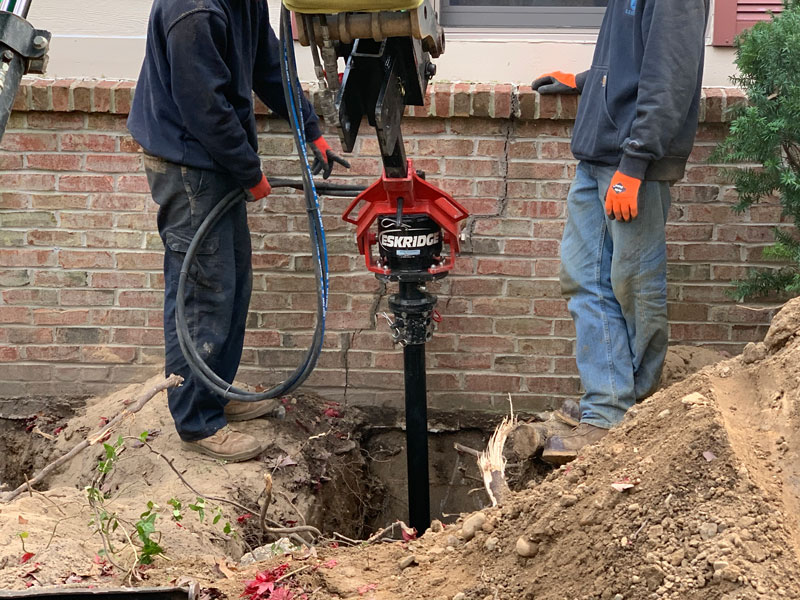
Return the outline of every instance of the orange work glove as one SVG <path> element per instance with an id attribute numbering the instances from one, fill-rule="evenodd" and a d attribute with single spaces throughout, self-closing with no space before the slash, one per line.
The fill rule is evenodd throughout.
<path id="1" fill-rule="evenodd" d="M 262 178 L 260 182 L 254 187 L 249 189 L 248 191 L 251 197 L 248 201 L 256 201 L 266 197 L 270 194 L 272 189 L 265 175 L 262 174 Z"/>
<path id="2" fill-rule="evenodd" d="M 559 71 L 548 73 L 542 75 L 533 81 L 531 88 L 541 94 L 578 94 L 579 91 L 577 86 L 576 75 Z"/>
<path id="3" fill-rule="evenodd" d="M 327 179 L 330 175 L 332 171 L 334 163 L 337 163 L 348 169 L 350 168 L 350 163 L 335 153 L 325 139 L 321 136 L 312 142 L 312 150 L 315 156 L 315 160 L 312 166 L 312 175 L 323 174 L 323 179 Z"/>
<path id="4" fill-rule="evenodd" d="M 606 213 L 609 218 L 625 221 L 629 221 L 635 219 L 638 215 L 638 200 L 640 188 L 642 181 L 624 174 L 617 170 L 612 179 L 606 195 L 605 207 Z"/>

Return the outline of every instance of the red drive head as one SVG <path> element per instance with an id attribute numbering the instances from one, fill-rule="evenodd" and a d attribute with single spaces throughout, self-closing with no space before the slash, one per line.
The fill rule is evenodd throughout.
<path id="1" fill-rule="evenodd" d="M 447 193 L 428 183 L 417 175 L 410 160 L 408 166 L 408 177 L 400 179 L 389 179 L 384 176 L 359 195 L 344 212 L 342 219 L 357 226 L 356 236 L 360 254 L 364 255 L 368 270 L 391 279 L 406 280 L 424 280 L 442 277 L 453 268 L 459 249 L 459 222 L 468 217 L 468 212 Z M 378 256 L 373 255 L 374 245 L 378 246 Z M 442 251 L 447 244 L 449 251 L 445 256 Z"/>

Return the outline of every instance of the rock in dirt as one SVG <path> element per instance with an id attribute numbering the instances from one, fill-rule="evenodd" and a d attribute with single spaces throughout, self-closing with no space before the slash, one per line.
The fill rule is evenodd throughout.
<path id="1" fill-rule="evenodd" d="M 764 341 L 764 345 L 769 353 L 774 353 L 783 347 L 800 333 L 800 298 L 794 298 L 786 303 L 782 309 L 773 319 Z"/>
<path id="2" fill-rule="evenodd" d="M 767 353 L 765 344 L 760 342 L 758 343 L 750 342 L 745 347 L 741 357 L 744 364 L 752 364 L 762 360 L 766 357 Z"/>
<path id="3" fill-rule="evenodd" d="M 537 550 L 537 546 L 525 537 L 521 537 L 517 539 L 515 546 L 515 550 L 518 555 L 523 558 L 530 558 L 535 556 Z"/>
<path id="4" fill-rule="evenodd" d="M 402 558 L 398 561 L 398 565 L 401 570 L 405 569 L 409 567 L 417 562 L 415 555 L 409 555 Z"/>
<path id="5" fill-rule="evenodd" d="M 473 539 L 478 531 L 481 530 L 486 520 L 486 516 L 483 512 L 479 512 L 473 514 L 464 521 L 461 531 L 462 537 L 465 541 L 469 541 Z"/>

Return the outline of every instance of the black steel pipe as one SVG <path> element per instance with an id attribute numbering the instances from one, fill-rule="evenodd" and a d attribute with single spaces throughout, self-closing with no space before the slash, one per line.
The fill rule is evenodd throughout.
<path id="1" fill-rule="evenodd" d="M 404 347 L 405 399 L 409 518 L 411 527 L 415 528 L 421 536 L 430 525 L 430 504 L 428 448 L 425 344 L 411 344 Z"/>

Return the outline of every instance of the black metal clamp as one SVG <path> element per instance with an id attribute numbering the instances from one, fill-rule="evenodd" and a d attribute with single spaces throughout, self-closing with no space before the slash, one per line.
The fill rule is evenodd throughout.
<path id="1" fill-rule="evenodd" d="M 51 34 L 45 30 L 36 29 L 25 19 L 13 13 L 2 11 L 0 15 L 0 139 L 2 139 L 22 77 L 25 73 L 44 74 L 47 65 Z"/>

